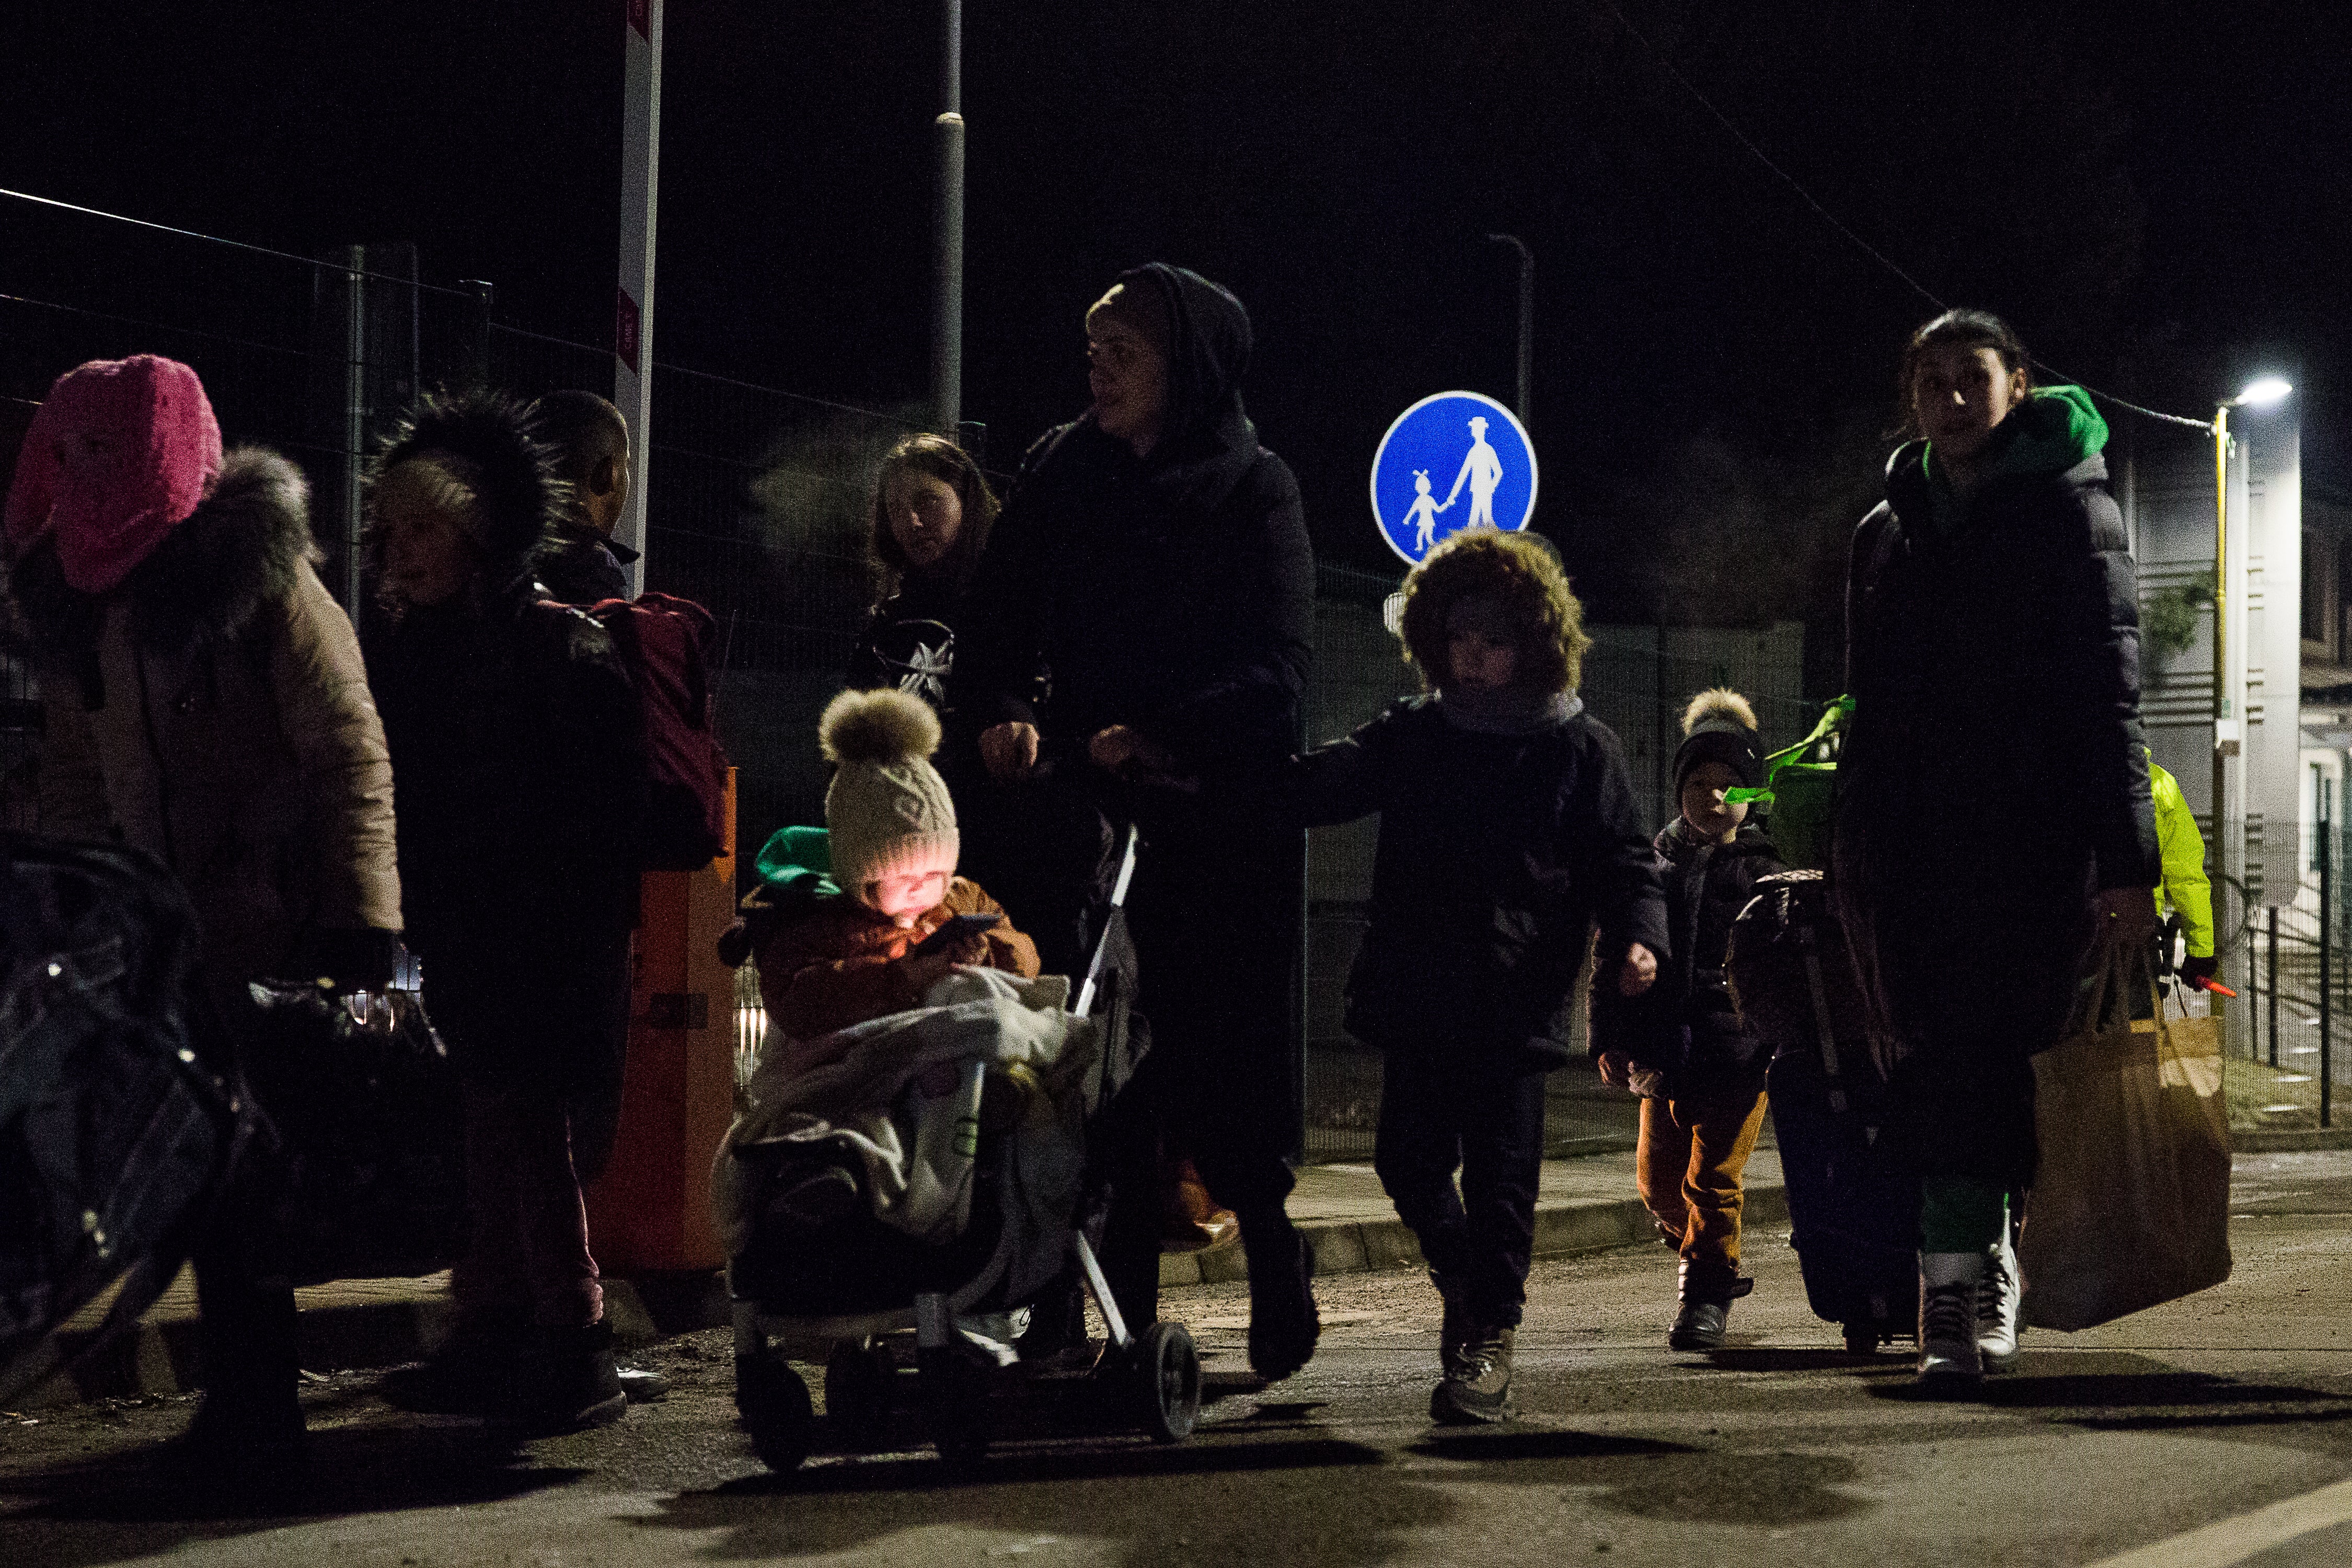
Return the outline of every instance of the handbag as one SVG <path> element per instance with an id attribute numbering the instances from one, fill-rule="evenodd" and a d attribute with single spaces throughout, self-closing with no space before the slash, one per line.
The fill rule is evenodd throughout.
<path id="1" fill-rule="evenodd" d="M 466 1235 L 464 1119 L 457 1074 L 415 992 L 395 991 L 340 996 L 325 985 L 265 981 L 248 986 L 254 1006 L 242 1039 L 246 1082 L 278 1135 L 284 1177 L 277 1206 L 278 1237 L 287 1271 L 298 1285 L 336 1279 L 418 1276 L 448 1268 L 462 1252 Z"/>
<path id="2" fill-rule="evenodd" d="M 2194 1031 L 2165 1019 L 2159 999 L 2152 1018 L 2131 1019 L 2132 998 L 2155 996 L 2150 958 L 2134 943 L 2105 946 L 2059 1045 L 2033 1058 L 2040 1166 L 2027 1202 L 2017 1249 L 2023 1283 L 2022 1321 L 2030 1326 L 2064 1331 L 2085 1329 L 2221 1283 L 2231 1271 L 2228 1235 L 2230 1154 L 2219 1038 L 2210 1027 Z"/>

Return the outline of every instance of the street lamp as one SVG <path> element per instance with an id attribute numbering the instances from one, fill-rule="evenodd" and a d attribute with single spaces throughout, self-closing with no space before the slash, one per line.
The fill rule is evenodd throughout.
<path id="1" fill-rule="evenodd" d="M 2277 405 L 2292 393 L 2292 384 L 2283 377 L 2265 374 L 2247 383 L 2236 397 L 2219 403 L 2210 429 L 2215 444 L 2217 514 L 2213 647 L 2212 710 L 2214 739 L 2211 769 L 2212 821 L 2219 862 L 2225 839 L 2223 825 L 2227 759 L 2240 752 L 2239 723 L 2229 694 L 2226 628 L 2229 576 L 2227 573 L 2229 413 L 2234 407 L 2262 408 Z"/>
<path id="2" fill-rule="evenodd" d="M 1485 237 L 1489 243 L 1508 246 L 1516 251 L 1518 262 L 1518 330 L 1516 412 L 1522 426 L 1531 428 L 1531 387 L 1534 344 L 1533 320 L 1535 269 L 1531 250 L 1519 237 L 1505 234 L 1489 234 Z"/>

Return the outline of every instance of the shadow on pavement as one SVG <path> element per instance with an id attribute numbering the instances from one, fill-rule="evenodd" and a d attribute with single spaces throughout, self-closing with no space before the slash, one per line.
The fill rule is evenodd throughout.
<path id="1" fill-rule="evenodd" d="M 1105 1450 L 1013 1450 L 994 1455 L 970 1476 L 954 1476 L 931 1456 L 825 1464 L 786 1477 L 758 1478 L 664 1500 L 657 1516 L 632 1521 L 645 1529 L 727 1532 L 698 1553 L 721 1562 L 868 1551 L 924 1529 L 979 1530 L 1027 1540 L 1118 1542 L 1132 1563 L 1166 1562 L 1172 1549 L 1198 1561 L 1377 1563 L 1407 1551 L 1414 1532 L 1452 1521 L 1460 1505 L 1447 1491 L 1405 1476 L 1380 1448 L 1333 1438 L 1274 1438 L 1162 1447 L 1142 1444 Z M 1286 1503 L 1273 1510 L 1219 1508 L 1223 1476 L 1265 1477 Z"/>
<path id="2" fill-rule="evenodd" d="M 45 1531 L 40 1558 L 43 1568 L 79 1568 L 163 1552 L 189 1541 L 231 1539 L 304 1520 L 452 1507 L 502 1500 L 576 1481 L 590 1472 L 566 1468 L 515 1468 L 514 1456 L 488 1445 L 473 1426 L 430 1429 L 346 1427 L 310 1431 L 307 1468 L 257 1484 L 234 1485 L 173 1473 L 161 1445 L 128 1449 L 99 1460 L 0 1479 L 0 1495 L 30 1505 L 9 1510 L 11 1521 L 47 1521 L 89 1528 Z"/>
<path id="3" fill-rule="evenodd" d="M 1744 1372 L 1844 1372 L 1865 1377 L 1911 1374 L 1915 1366 L 1910 1357 L 1890 1354 L 1859 1357 L 1837 1348 L 1805 1349 L 1759 1348 L 1727 1348 L 1706 1355 L 1692 1354 L 1688 1363 Z"/>
<path id="4" fill-rule="evenodd" d="M 2017 1373 L 1989 1378 L 1980 1389 L 1948 1401 L 2024 1413 L 2040 1413 L 2069 1424 L 2111 1430 L 2158 1429 L 2283 1425 L 2352 1419 L 2352 1396 L 2313 1387 L 2242 1383 L 2222 1375 L 2181 1371 L 2147 1356 L 2128 1352 L 2037 1356 L 2029 1351 Z M 1936 1402 L 1945 1398 L 1909 1384 L 1870 1387 L 1872 1395 L 1894 1400 Z"/>
<path id="5" fill-rule="evenodd" d="M 1851 1516 L 1879 1506 L 1874 1500 L 1832 1489 L 1859 1478 L 1859 1465 L 1844 1456 L 1734 1451 L 1696 1451 L 1642 1458 L 1623 1480 L 1594 1499 L 1595 1505 L 1643 1519 L 1768 1528 L 1821 1521 Z"/>
<path id="6" fill-rule="evenodd" d="M 1595 1434 L 1571 1430 L 1546 1430 L 1508 1427 L 1472 1428 L 1437 1429 L 1403 1451 L 1417 1456 L 1478 1463 L 1694 1453 L 1687 1445 L 1666 1441 Z"/>
<path id="7" fill-rule="evenodd" d="M 918 1543 L 898 1538 L 929 1529 L 985 1530 L 1028 1541 L 1113 1542 L 1129 1565 L 1166 1562 L 1174 1550 L 1192 1560 L 1370 1564 L 1426 1549 L 1428 1529 L 1461 1528 L 1494 1503 L 1489 1488 L 1575 1489 L 1603 1509 L 1644 1519 L 1771 1525 L 1843 1518 L 1877 1505 L 1836 1489 L 1857 1478 L 1856 1465 L 1843 1458 L 1698 1449 L 1669 1441 L 1517 1425 L 1492 1429 L 1432 1430 L 1399 1451 L 1330 1437 L 1254 1436 L 1226 1426 L 1187 1447 L 1138 1445 L 1107 1451 L 1014 1450 L 992 1458 L 972 1476 L 955 1478 L 929 1455 L 822 1465 L 790 1478 L 761 1478 L 668 1500 L 642 1528 L 726 1532 L 698 1550 L 719 1562 L 883 1550 L 916 1552 Z M 1257 1498 L 1271 1490 L 1278 1506 L 1224 1509 L 1216 1502 L 1242 1476 L 1258 1477 Z M 1431 1458 L 1463 1462 L 1459 1471 L 1428 1466 Z M 1486 1500 L 1464 1494 L 1462 1482 L 1473 1480 Z"/>

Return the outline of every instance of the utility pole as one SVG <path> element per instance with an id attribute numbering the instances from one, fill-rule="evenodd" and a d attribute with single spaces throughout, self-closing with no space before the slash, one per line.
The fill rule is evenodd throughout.
<path id="1" fill-rule="evenodd" d="M 640 557 L 624 568 L 628 592 L 633 597 L 645 584 L 651 445 L 649 432 L 653 381 L 653 336 L 663 13 L 663 0 L 626 0 L 625 6 L 625 104 L 618 287 L 615 302 L 614 402 L 623 414 L 630 434 L 632 477 L 625 510 L 614 528 L 614 540 L 638 552 Z"/>
<path id="2" fill-rule="evenodd" d="M 1534 338 L 1533 325 L 1535 269 L 1531 250 L 1518 237 L 1506 234 L 1490 234 L 1486 237 L 1488 242 L 1510 246 L 1518 255 L 1518 332 L 1515 411 L 1522 426 L 1532 432 L 1531 397 Z"/>
<path id="3" fill-rule="evenodd" d="M 952 440 L 960 436 L 962 302 L 964 175 L 964 122 L 961 111 L 961 0 L 942 0 L 941 110 L 934 122 L 936 168 L 930 392 L 932 429 Z"/>

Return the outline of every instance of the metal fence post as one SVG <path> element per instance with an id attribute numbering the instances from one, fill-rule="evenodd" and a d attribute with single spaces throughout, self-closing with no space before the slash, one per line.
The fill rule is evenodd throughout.
<path id="1" fill-rule="evenodd" d="M 2278 1017 L 2278 966 L 2279 944 L 2278 906 L 2268 907 L 2266 1003 L 2268 1013 L 2269 1066 L 2277 1068 L 2279 1055 Z"/>
<path id="2" fill-rule="evenodd" d="M 2328 1095 L 2327 1079 L 2331 1065 L 2330 1048 L 2332 985 L 2331 966 L 2335 912 L 2332 883 L 2333 834 L 2324 801 L 2317 836 L 2319 887 L 2319 1065 L 2324 1125 Z"/>
<path id="3" fill-rule="evenodd" d="M 473 296 L 467 320 L 467 333 L 461 374 L 467 386 L 487 389 L 491 384 L 490 350 L 491 328 L 495 289 L 491 282 L 479 279 L 460 279 L 460 285 Z"/>

